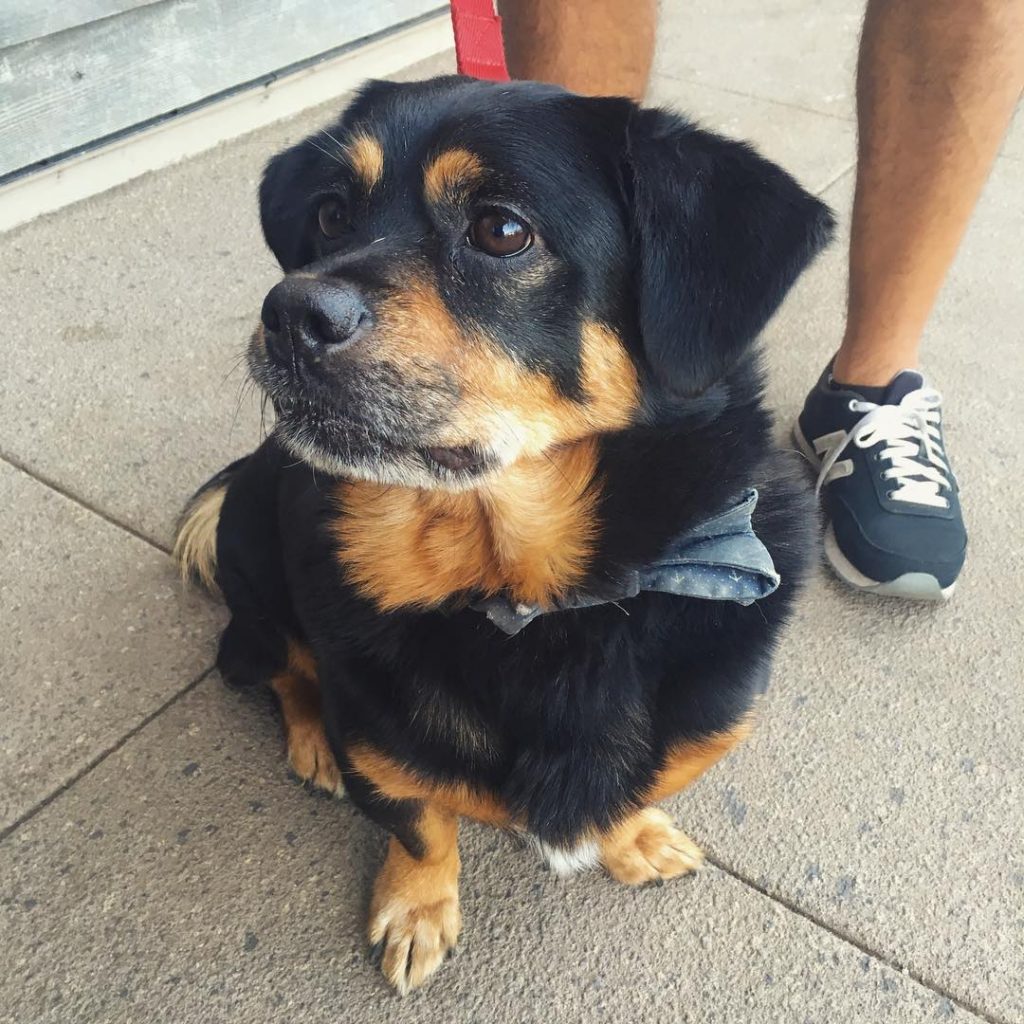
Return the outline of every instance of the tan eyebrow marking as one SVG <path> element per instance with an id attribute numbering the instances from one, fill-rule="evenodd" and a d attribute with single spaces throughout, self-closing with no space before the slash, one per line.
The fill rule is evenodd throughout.
<path id="1" fill-rule="evenodd" d="M 457 199 L 482 177 L 484 169 L 479 157 L 462 147 L 442 152 L 427 166 L 424 175 L 424 188 L 427 199 L 435 204 L 445 199 Z"/>
<path id="2" fill-rule="evenodd" d="M 384 164 L 383 150 L 379 141 L 368 134 L 359 133 L 355 135 L 345 146 L 346 157 L 354 173 L 361 181 L 367 191 L 371 191 L 383 176 Z"/>

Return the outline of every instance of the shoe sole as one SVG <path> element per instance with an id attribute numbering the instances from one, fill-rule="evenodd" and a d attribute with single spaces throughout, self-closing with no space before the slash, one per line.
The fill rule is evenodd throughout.
<path id="1" fill-rule="evenodd" d="M 893 597 L 909 600 L 939 602 L 948 600 L 955 591 L 956 581 L 944 589 L 933 575 L 925 573 L 905 573 L 893 580 L 883 582 L 875 581 L 858 570 L 841 551 L 830 522 L 824 534 L 824 550 L 827 561 L 834 572 L 844 583 L 861 592 L 880 596 Z M 797 419 L 793 427 L 793 438 L 800 451 L 816 471 L 820 471 L 821 462 L 813 447 L 804 436 Z"/>

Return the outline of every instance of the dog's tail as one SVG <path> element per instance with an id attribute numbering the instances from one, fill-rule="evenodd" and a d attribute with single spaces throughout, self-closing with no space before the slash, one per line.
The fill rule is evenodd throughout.
<path id="1" fill-rule="evenodd" d="M 188 501 L 178 521 L 173 554 L 185 582 L 197 583 L 213 594 L 220 594 L 216 578 L 217 566 L 217 530 L 223 504 L 229 485 L 247 460 L 247 456 L 228 465 L 203 484 Z"/>

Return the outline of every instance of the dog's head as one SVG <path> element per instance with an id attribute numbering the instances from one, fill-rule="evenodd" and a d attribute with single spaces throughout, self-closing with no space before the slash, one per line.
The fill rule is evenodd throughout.
<path id="1" fill-rule="evenodd" d="M 404 85 L 372 82 L 335 125 L 276 156 L 267 167 L 260 194 L 264 234 L 286 275 L 268 294 L 250 352 L 253 374 L 276 404 L 278 438 L 300 458 L 327 472 L 423 487 L 463 489 L 514 462 L 588 436 L 614 432 L 691 401 L 719 381 L 746 352 L 799 273 L 830 236 L 830 213 L 780 169 L 741 144 L 710 134 L 667 112 L 639 108 L 625 99 L 587 99 L 534 83 L 496 84 L 452 77 Z"/>

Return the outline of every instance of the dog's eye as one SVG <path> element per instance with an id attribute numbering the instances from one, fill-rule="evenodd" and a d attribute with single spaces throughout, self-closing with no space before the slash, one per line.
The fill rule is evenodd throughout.
<path id="1" fill-rule="evenodd" d="M 328 199 L 320 204 L 317 214 L 318 222 L 320 230 L 325 237 L 332 239 L 338 238 L 348 230 L 348 221 L 347 212 L 343 203 L 337 199 Z"/>
<path id="2" fill-rule="evenodd" d="M 534 242 L 531 227 L 509 211 L 498 209 L 490 209 L 481 214 L 471 223 L 468 233 L 468 240 L 476 248 L 490 255 L 498 257 L 507 257 L 516 255 L 527 249 Z"/>

